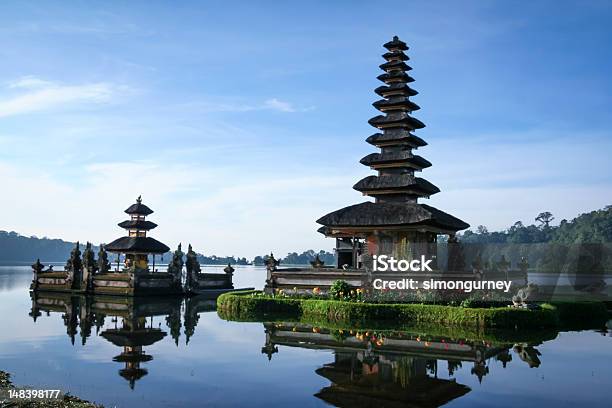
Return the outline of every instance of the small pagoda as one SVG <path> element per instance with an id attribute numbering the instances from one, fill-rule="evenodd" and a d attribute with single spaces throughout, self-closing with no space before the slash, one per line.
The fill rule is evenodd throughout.
<path id="1" fill-rule="evenodd" d="M 329 237 L 336 237 L 337 266 L 346 269 L 367 267 L 372 255 L 388 254 L 406 260 L 416 253 L 434 255 L 438 234 L 449 235 L 452 240 L 457 231 L 469 228 L 468 224 L 457 218 L 428 205 L 419 203 L 419 199 L 428 198 L 440 189 L 428 181 L 414 175 L 433 164 L 413 151 L 428 144 L 413 132 L 426 126 L 411 114 L 420 107 L 409 99 L 418 93 L 408 85 L 415 80 L 406 73 L 412 68 L 405 63 L 410 59 L 405 52 L 409 47 L 396 36 L 384 45 L 387 51 L 383 56 L 386 62 L 379 66 L 384 72 L 377 78 L 385 84 L 374 90 L 382 99 L 372 103 L 382 114 L 369 120 L 369 124 L 378 129 L 378 132 L 368 137 L 365 141 L 380 149 L 380 152 L 370 154 L 361 159 L 361 163 L 376 171 L 377 175 L 368 176 L 356 183 L 352 188 L 375 200 L 346 207 L 323 216 L 316 222 L 323 225 L 318 231 Z"/>
<path id="2" fill-rule="evenodd" d="M 119 254 L 117 260 L 120 254 L 125 254 L 124 263 L 127 270 L 132 269 L 140 271 L 149 271 L 149 255 L 153 256 L 153 269 L 155 264 L 155 255 L 167 253 L 171 248 L 151 237 L 147 237 L 147 232 L 157 227 L 157 224 L 144 219 L 153 212 L 149 207 L 143 204 L 141 196 L 139 196 L 134 204 L 124 211 L 130 216 L 130 219 L 117 224 L 122 228 L 128 231 L 128 236 L 121 237 L 103 247 L 108 252 Z"/>
<path id="3" fill-rule="evenodd" d="M 148 231 L 153 229 L 158 225 L 144 218 L 153 213 L 150 208 L 142 203 L 142 198 L 139 196 L 135 203 L 125 210 L 130 219 L 117 224 L 126 230 L 128 234 L 104 246 L 105 251 L 117 254 L 117 264 L 115 271 L 105 270 L 100 270 L 93 276 L 93 293 L 98 294 L 106 294 L 134 296 L 139 295 L 152 295 L 183 294 L 181 269 L 163 272 L 158 272 L 155 268 L 155 257 L 168 252 L 171 248 L 151 237 L 147 236 Z M 149 257 L 151 257 L 153 265 L 149 269 Z M 121 254 L 123 257 L 123 267 L 120 267 Z"/>

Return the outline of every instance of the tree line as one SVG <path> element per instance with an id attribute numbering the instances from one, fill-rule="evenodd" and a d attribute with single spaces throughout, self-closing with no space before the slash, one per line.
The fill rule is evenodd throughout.
<path id="1" fill-rule="evenodd" d="M 534 219 L 535 223 L 526 226 L 519 220 L 505 230 L 491 232 L 483 225 L 478 226 L 475 231 L 468 230 L 457 236 L 462 243 L 488 243 L 499 244 L 514 243 L 518 244 L 541 243 L 575 244 L 588 243 L 612 243 L 612 204 L 601 209 L 582 214 L 570 221 L 564 219 L 556 226 L 550 225 L 555 218 L 552 213 L 548 211 L 540 213 Z"/>

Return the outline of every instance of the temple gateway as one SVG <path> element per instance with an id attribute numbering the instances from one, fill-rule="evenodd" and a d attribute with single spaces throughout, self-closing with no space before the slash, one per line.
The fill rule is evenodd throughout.
<path id="1" fill-rule="evenodd" d="M 372 104 L 381 114 L 369 120 L 369 124 L 379 131 L 368 137 L 365 141 L 381 150 L 361 158 L 360 163 L 378 172 L 357 182 L 352 188 L 375 200 L 353 205 L 331 212 L 316 221 L 323 226 L 318 231 L 325 235 L 336 239 L 337 265 L 333 268 L 326 267 L 318 260 L 313 263 L 313 269 L 301 270 L 296 268 L 278 269 L 271 258 L 268 263 L 268 288 L 288 287 L 305 288 L 316 286 L 325 287 L 336 279 L 342 279 L 355 286 L 364 286 L 370 282 L 372 255 L 391 255 L 399 259 L 411 259 L 424 254 L 436 260 L 436 243 L 439 235 L 448 235 L 450 243 L 454 241 L 456 232 L 470 227 L 467 223 L 449 214 L 418 201 L 440 192 L 439 188 L 414 174 L 432 166 L 429 161 L 413 152 L 428 144 L 413 132 L 426 126 L 411 114 L 420 107 L 409 99 L 418 93 L 408 85 L 415 80 L 406 73 L 412 68 L 406 64 L 408 46 L 396 36 L 383 46 L 388 50 L 383 55 L 385 62 L 379 66 L 384 72 L 377 78 L 385 84 L 374 90 L 382 98 Z"/>

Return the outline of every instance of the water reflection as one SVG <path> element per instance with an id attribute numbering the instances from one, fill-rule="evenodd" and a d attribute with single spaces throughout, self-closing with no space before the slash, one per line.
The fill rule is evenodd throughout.
<path id="1" fill-rule="evenodd" d="M 202 313 L 214 310 L 215 300 L 202 298 L 133 298 L 72 296 L 58 293 L 31 295 L 31 305 L 26 304 L 31 319 L 37 322 L 34 331 L 64 326 L 58 343 L 46 343 L 43 352 L 30 348 L 19 351 L 9 371 L 19 370 L 19 358 L 42 361 L 48 359 L 72 372 L 83 369 L 88 374 L 62 377 L 56 371 L 37 369 L 29 366 L 36 384 L 58 381 L 78 394 L 112 406 L 198 406 L 213 401 L 220 405 L 285 406 L 292 400 L 298 406 L 313 405 L 397 407 L 402 406 L 427 407 L 471 405 L 484 397 L 495 398 L 501 387 L 512 385 L 513 389 L 525 391 L 496 401 L 505 406 L 523 406 L 528 396 L 541 398 L 542 406 L 556 399 L 556 386 L 567 400 L 578 397 L 565 388 L 565 376 L 559 372 L 572 372 L 571 380 L 588 391 L 591 404 L 600 405 L 607 397 L 600 382 L 609 378 L 610 371 L 605 359 L 610 353 L 600 335 L 610 336 L 610 327 L 600 329 L 599 333 L 515 332 L 478 332 L 440 327 L 369 330 L 318 326 L 299 322 L 242 323 L 223 322 L 214 314 Z M 105 394 L 99 394 L 83 376 L 95 375 Z M 173 347 L 190 343 L 189 350 Z M 269 387 L 278 387 L 273 396 L 269 392 Z M 165 390 L 173 390 L 171 398 Z"/>
<path id="2" fill-rule="evenodd" d="M 501 361 L 504 368 L 512 361 L 511 350 L 530 367 L 540 367 L 540 353 L 535 346 L 541 343 L 496 343 L 484 340 L 473 340 L 439 336 L 433 336 L 400 331 L 364 331 L 320 328 L 315 326 L 293 323 L 264 323 L 266 340 L 261 352 L 271 360 L 281 346 L 333 351 L 333 361 L 315 369 L 316 374 L 332 382 L 314 395 L 331 405 L 361 407 L 378 406 L 393 407 L 398 406 L 439 407 L 470 392 L 471 388 L 456 381 L 453 377 L 454 373 L 465 365 L 471 365 L 471 374 L 477 377 L 480 384 L 489 373 L 489 360 Z M 449 378 L 439 378 L 439 370 L 446 370 Z"/>
<path id="3" fill-rule="evenodd" d="M 184 327 L 185 344 L 188 344 L 195 331 L 199 318 L 199 313 L 215 310 L 215 300 L 202 296 L 197 296 L 185 299 L 179 297 L 161 298 L 132 298 L 81 296 L 59 293 L 31 293 L 32 306 L 29 314 L 35 321 L 44 314 L 48 316 L 52 313 L 61 313 L 62 320 L 66 328 L 66 333 L 73 345 L 80 334 L 81 343 L 84 347 L 95 326 L 96 334 L 123 350 L 111 360 L 125 364 L 118 374 L 128 381 L 130 388 L 134 388 L 136 382 L 149 373 L 141 364 L 153 360 L 153 356 L 146 353 L 143 347 L 150 346 L 158 342 L 168 335 L 161 327 L 161 320 L 154 321 L 156 317 L 163 317 L 173 339 L 178 347 L 182 327 Z M 113 326 L 103 330 L 108 319 Z"/>

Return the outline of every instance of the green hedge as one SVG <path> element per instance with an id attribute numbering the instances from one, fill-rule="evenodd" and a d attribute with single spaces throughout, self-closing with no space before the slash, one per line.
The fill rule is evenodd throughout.
<path id="1" fill-rule="evenodd" d="M 350 325 L 366 325 L 370 322 L 393 322 L 397 324 L 415 324 L 426 323 L 485 328 L 528 328 L 555 327 L 560 323 L 557 309 L 551 306 L 540 310 L 532 310 L 508 308 L 469 308 L 435 305 L 411 304 L 377 304 L 315 299 L 273 298 L 266 296 L 252 296 L 253 292 L 235 292 L 221 295 L 216 302 L 221 315 L 225 314 L 241 319 L 275 317 L 281 316 L 296 319 L 322 319 L 333 322 L 344 322 Z"/>

